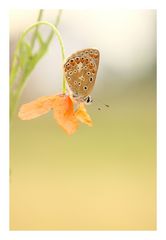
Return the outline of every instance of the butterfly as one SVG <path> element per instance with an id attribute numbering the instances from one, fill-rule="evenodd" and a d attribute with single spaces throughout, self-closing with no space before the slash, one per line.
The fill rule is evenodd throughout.
<path id="1" fill-rule="evenodd" d="M 96 49 L 88 48 L 90 49 L 85 49 L 78 51 L 70 56 L 71 57 L 68 57 L 64 65 L 64 74 L 73 98 L 76 102 L 80 103 L 82 102 L 88 104 L 92 102 L 93 100 L 91 96 L 89 95 L 93 89 L 96 80 L 97 70 L 98 70 L 100 54 L 98 50 Z"/>

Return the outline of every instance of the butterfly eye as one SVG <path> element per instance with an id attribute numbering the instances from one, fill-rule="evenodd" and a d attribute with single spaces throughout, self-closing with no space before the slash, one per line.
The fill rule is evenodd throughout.
<path id="1" fill-rule="evenodd" d="M 90 101 L 90 100 L 89 95 L 86 101 L 88 104 Z"/>
<path id="2" fill-rule="evenodd" d="M 85 100 L 84 98 L 85 104 L 87 104 L 88 105 L 92 103 L 93 101 L 92 97 L 90 96 L 88 96 L 88 98 L 87 96 Z"/>
<path id="3" fill-rule="evenodd" d="M 75 68 L 74 73 L 77 73 L 77 70 Z"/>
<path id="4" fill-rule="evenodd" d="M 70 70 L 69 75 L 72 75 L 74 73 L 71 71 Z"/>
<path id="5" fill-rule="evenodd" d="M 74 84 L 77 85 L 77 81 L 74 81 Z"/>
<path id="6" fill-rule="evenodd" d="M 90 54 L 93 54 L 93 51 L 91 49 Z"/>
<path id="7" fill-rule="evenodd" d="M 71 78 L 70 77 L 67 78 L 70 82 Z"/>
<path id="8" fill-rule="evenodd" d="M 91 78 L 90 76 L 89 81 L 92 82 L 93 80 L 92 76 Z"/>
<path id="9" fill-rule="evenodd" d="M 88 51 L 84 52 L 87 54 L 88 54 Z"/>
<path id="10" fill-rule="evenodd" d="M 81 86 L 81 82 L 79 82 L 78 85 Z"/>
<path id="11" fill-rule="evenodd" d="M 87 75 L 90 75 L 90 72 L 87 72 Z"/>
<path id="12" fill-rule="evenodd" d="M 85 92 L 88 88 L 87 86 L 84 86 L 84 87 Z"/>
<path id="13" fill-rule="evenodd" d="M 87 66 L 84 66 L 84 69 L 87 70 Z"/>
<path id="14" fill-rule="evenodd" d="M 75 60 L 71 59 L 70 62 L 73 63 L 73 61 Z"/>

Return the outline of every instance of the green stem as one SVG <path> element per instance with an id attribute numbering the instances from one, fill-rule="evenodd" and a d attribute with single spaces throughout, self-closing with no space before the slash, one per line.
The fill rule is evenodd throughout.
<path id="1" fill-rule="evenodd" d="M 38 26 L 37 26 L 31 40 L 31 48 L 33 49 L 35 42 L 36 37 L 38 30 Z M 41 9 L 40 9 L 37 20 L 38 21 L 36 22 L 41 21 L 43 14 L 44 11 Z"/>
<path id="2" fill-rule="evenodd" d="M 58 13 L 55 24 L 53 25 L 57 26 L 58 26 L 58 25 L 60 21 L 60 20 L 63 10 L 59 10 Z M 48 46 L 51 41 L 54 33 L 54 32 L 55 31 L 51 31 L 51 32 L 46 41 L 46 43 Z"/>
<path id="3" fill-rule="evenodd" d="M 11 74 L 12 77 L 12 70 L 14 70 L 13 64 L 14 65 L 15 65 L 17 61 L 17 54 L 20 48 L 21 44 L 23 41 L 25 37 L 28 33 L 29 32 L 35 27 L 41 25 L 47 25 L 52 28 L 52 29 L 56 35 L 60 45 L 62 57 L 63 63 L 65 60 L 65 52 L 62 40 L 59 32 L 55 26 L 53 24 L 46 21 L 41 21 L 37 22 L 33 24 L 25 30 L 21 36 L 17 45 L 16 48 L 14 55 L 12 67 Z M 62 90 L 63 88 L 63 93 L 67 92 L 66 91 L 66 87 L 64 82 L 63 85 Z M 14 81 L 14 78 L 12 78 L 10 82 L 10 86 L 12 86 Z"/>
<path id="4" fill-rule="evenodd" d="M 31 30 L 37 26 L 42 25 L 47 25 L 52 28 L 53 31 L 57 37 L 58 40 L 60 45 L 62 57 L 63 63 L 65 60 L 65 52 L 62 40 L 59 32 L 56 27 L 52 24 L 46 21 L 40 21 L 33 24 L 24 31 L 19 40 L 14 54 L 13 62 L 11 72 L 10 85 L 10 89 L 13 101 L 14 101 L 12 106 L 11 107 L 11 112 L 14 112 L 16 104 L 17 101 L 24 86 L 26 78 L 27 77 L 23 76 L 23 81 L 21 81 L 21 83 L 17 88 L 16 92 L 12 94 L 12 88 L 15 80 L 16 72 L 17 61 L 19 50 L 23 41 L 25 37 Z M 66 83 L 65 78 L 63 73 L 63 78 L 62 91 L 64 95 L 66 92 Z"/>

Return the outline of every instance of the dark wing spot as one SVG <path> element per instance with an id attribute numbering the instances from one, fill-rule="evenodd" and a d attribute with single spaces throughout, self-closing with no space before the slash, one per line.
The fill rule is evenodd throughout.
<path id="1" fill-rule="evenodd" d="M 84 86 L 84 87 L 85 92 L 88 88 L 87 86 Z"/>
<path id="2" fill-rule="evenodd" d="M 81 57 L 81 61 L 83 64 L 84 61 L 84 57 Z"/>
<path id="3" fill-rule="evenodd" d="M 77 57 L 76 56 L 75 61 L 77 64 L 80 63 L 80 59 L 81 58 Z"/>

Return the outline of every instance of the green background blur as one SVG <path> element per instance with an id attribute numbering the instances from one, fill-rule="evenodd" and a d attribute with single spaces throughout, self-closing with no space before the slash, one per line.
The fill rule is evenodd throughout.
<path id="1" fill-rule="evenodd" d="M 74 135 L 69 137 L 55 122 L 51 113 L 31 121 L 21 121 L 16 116 L 11 130 L 10 171 L 10 229 L 15 230 L 134 230 L 156 230 L 156 224 L 156 10 L 109 11 L 71 10 L 64 10 L 59 28 L 62 35 L 67 55 L 84 48 L 96 46 L 101 52 L 101 59 L 95 87 L 92 95 L 96 102 L 87 108 L 88 112 L 93 120 L 93 128 L 82 125 Z M 31 101 L 40 96 L 53 94 L 61 90 L 62 75 L 60 68 L 60 54 L 54 39 L 47 54 L 41 61 L 31 75 L 20 100 L 20 104 Z M 10 39 L 11 55 L 20 34 L 27 26 L 35 21 L 37 16 L 37 11 L 11 11 L 10 19 L 11 23 Z M 46 10 L 45 19 L 52 21 L 58 10 Z M 47 33 L 47 28 L 41 28 L 43 35 Z M 104 107 L 103 102 L 110 105 L 109 109 Z M 97 111 L 99 106 L 102 111 Z"/>

